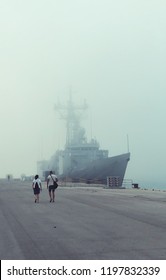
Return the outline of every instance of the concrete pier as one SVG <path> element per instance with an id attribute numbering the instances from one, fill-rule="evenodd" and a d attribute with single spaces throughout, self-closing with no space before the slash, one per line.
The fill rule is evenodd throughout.
<path id="1" fill-rule="evenodd" d="M 0 259 L 7 260 L 25 259 L 30 260 L 62 259 L 67 260 L 74 259 L 85 260 L 89 259 L 118 260 L 138 259 L 143 260 L 157 259 L 166 260 L 166 192 L 162 191 L 155 191 L 136 189 L 105 189 L 101 187 L 81 186 L 69 187 L 71 186 L 59 186 L 56 192 L 56 199 L 55 203 L 50 203 L 45 183 L 43 183 L 43 190 L 40 196 L 40 204 L 34 203 L 32 188 L 30 182 L 0 180 Z"/>

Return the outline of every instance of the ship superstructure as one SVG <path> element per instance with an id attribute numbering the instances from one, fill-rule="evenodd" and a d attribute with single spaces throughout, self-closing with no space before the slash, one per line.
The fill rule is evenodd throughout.
<path id="1" fill-rule="evenodd" d="M 81 119 L 87 107 L 86 101 L 82 106 L 75 106 L 70 95 L 70 97 L 66 106 L 62 105 L 59 103 L 55 105 L 55 109 L 66 123 L 66 142 L 64 150 L 57 150 L 50 160 L 42 166 L 42 162 L 38 162 L 38 167 L 40 164 L 40 174 L 41 172 L 41 165 L 44 173 L 47 169 L 54 170 L 61 179 L 70 181 L 81 182 L 85 182 L 92 183 L 98 182 L 102 184 L 107 184 L 107 177 L 118 178 L 116 181 L 118 186 L 122 185 L 127 165 L 130 158 L 130 153 L 120 155 L 113 157 L 109 157 L 108 150 L 104 150 L 100 149 L 99 143 L 94 139 L 87 141 L 85 130 L 81 125 Z M 39 174 L 39 168 L 38 171 Z"/>
<path id="2" fill-rule="evenodd" d="M 58 171 L 59 175 L 63 175 L 68 176 L 75 171 L 85 168 L 88 163 L 99 159 L 108 158 L 108 150 L 101 150 L 98 143 L 95 139 L 91 139 L 88 143 L 85 130 L 80 124 L 81 118 L 87 108 L 86 102 L 81 106 L 75 106 L 72 100 L 71 95 L 67 105 L 68 106 L 64 106 L 60 104 L 55 105 L 55 108 L 59 113 L 62 119 L 64 119 L 66 123 L 66 142 L 65 149 L 58 153 L 58 157 L 59 167 L 57 166 Z"/>

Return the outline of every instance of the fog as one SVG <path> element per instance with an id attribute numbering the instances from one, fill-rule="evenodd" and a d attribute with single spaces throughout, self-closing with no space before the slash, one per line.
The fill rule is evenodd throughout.
<path id="1" fill-rule="evenodd" d="M 54 106 L 59 100 L 63 105 L 68 100 L 70 91 L 75 104 L 82 104 L 85 98 L 89 108 L 82 121 L 87 133 L 87 138 L 95 137 L 100 142 L 100 148 L 109 149 L 109 155 L 116 155 L 127 152 L 127 135 L 128 135 L 131 157 L 125 177 L 130 179 L 144 186 L 166 186 L 165 164 L 166 152 L 165 146 L 166 140 L 165 122 L 166 116 L 165 106 L 166 102 L 166 81 L 165 77 L 166 67 L 166 4 L 165 0 L 44 0 L 1 0 L 0 7 L 0 124 L 1 131 L 0 144 L 0 177 L 4 177 L 9 173 L 18 178 L 23 172 L 27 175 L 35 174 L 38 160 L 49 159 L 56 150 L 65 146 L 65 123 L 60 118 L 59 113 L 55 111 Z"/>

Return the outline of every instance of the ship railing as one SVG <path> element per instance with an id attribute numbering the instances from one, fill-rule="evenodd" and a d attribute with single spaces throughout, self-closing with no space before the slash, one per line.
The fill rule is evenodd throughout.
<path id="1" fill-rule="evenodd" d="M 122 186 L 126 188 L 131 188 L 133 183 L 133 180 L 131 179 L 124 179 L 123 182 Z"/>
<path id="2" fill-rule="evenodd" d="M 78 178 L 72 179 L 74 178 L 66 177 L 62 180 L 64 186 L 67 183 L 78 183 L 91 184 L 102 185 L 106 185 L 107 183 L 107 187 L 111 188 L 112 187 L 120 187 L 120 183 L 119 176 L 111 176 L 107 177 L 107 180 L 95 178 L 93 179 Z M 124 179 L 121 187 L 125 188 L 129 188 L 133 187 L 133 180 L 131 179 Z"/>

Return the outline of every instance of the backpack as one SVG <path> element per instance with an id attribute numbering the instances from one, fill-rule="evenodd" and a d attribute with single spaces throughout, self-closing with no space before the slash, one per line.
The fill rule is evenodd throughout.
<path id="1" fill-rule="evenodd" d="M 39 185 L 37 181 L 35 184 L 35 188 L 39 188 Z"/>

